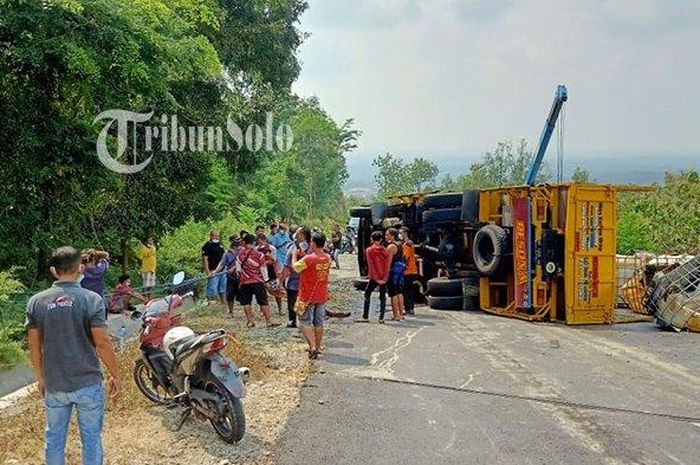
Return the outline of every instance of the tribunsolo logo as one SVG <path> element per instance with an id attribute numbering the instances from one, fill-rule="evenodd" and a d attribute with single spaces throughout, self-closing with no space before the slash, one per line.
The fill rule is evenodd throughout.
<path id="1" fill-rule="evenodd" d="M 97 116 L 94 123 L 103 122 L 104 125 L 96 141 L 96 149 L 99 160 L 110 170 L 123 174 L 131 174 L 139 172 L 148 166 L 152 160 L 154 152 L 222 152 L 238 151 L 245 148 L 253 153 L 263 149 L 270 151 L 277 150 L 285 152 L 291 149 L 294 138 L 291 127 L 286 124 L 278 125 L 275 129 L 273 114 L 267 111 L 264 128 L 257 124 L 247 126 L 245 131 L 228 115 L 225 127 L 217 126 L 179 126 L 177 115 L 163 115 L 155 122 L 151 121 L 154 112 L 141 113 L 118 109 L 104 111 Z M 108 141 L 110 134 L 116 139 L 116 153 L 110 153 Z"/>

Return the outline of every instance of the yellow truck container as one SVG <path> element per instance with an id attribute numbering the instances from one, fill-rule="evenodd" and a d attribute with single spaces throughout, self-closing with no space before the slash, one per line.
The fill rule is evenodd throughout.
<path id="1" fill-rule="evenodd" d="M 485 189 L 480 192 L 479 221 L 499 226 L 509 233 L 511 256 L 500 257 L 506 264 L 500 272 L 480 279 L 480 303 L 483 310 L 490 313 L 536 321 L 547 320 L 564 322 L 568 324 L 600 324 L 613 322 L 616 299 L 616 195 L 619 190 L 638 190 L 630 186 L 569 183 L 568 184 L 524 186 Z"/>

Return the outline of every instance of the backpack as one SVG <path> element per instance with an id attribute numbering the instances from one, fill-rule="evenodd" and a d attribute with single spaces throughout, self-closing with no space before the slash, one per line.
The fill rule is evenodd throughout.
<path id="1" fill-rule="evenodd" d="M 404 281 L 404 272 L 407 266 L 405 257 L 400 244 L 397 244 L 397 252 L 395 257 L 391 265 L 391 272 L 392 280 L 393 284 L 399 286 L 403 285 Z"/>

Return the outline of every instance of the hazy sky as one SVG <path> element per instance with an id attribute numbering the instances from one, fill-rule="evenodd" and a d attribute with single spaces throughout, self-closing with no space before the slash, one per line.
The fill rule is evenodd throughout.
<path id="1" fill-rule="evenodd" d="M 700 153 L 700 0 L 432 0 L 310 0 L 310 8 L 302 18 L 302 29 L 312 34 L 301 48 L 302 73 L 294 88 L 300 95 L 316 95 L 337 121 L 353 116 L 363 133 L 358 154 L 366 155 L 389 151 L 395 154 L 449 156 L 481 154 L 502 139 L 523 137 L 536 144 L 558 83 L 567 85 L 570 98 L 566 108 L 566 153 L 578 157 L 609 155 L 691 155 Z M 553 156 L 556 142 L 553 138 L 548 156 Z"/>

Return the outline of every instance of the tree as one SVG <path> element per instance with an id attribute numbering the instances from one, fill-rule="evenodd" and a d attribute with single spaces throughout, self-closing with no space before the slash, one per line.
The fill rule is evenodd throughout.
<path id="1" fill-rule="evenodd" d="M 434 163 L 421 157 L 415 158 L 409 163 L 404 162 L 401 158 L 395 156 L 387 152 L 386 154 L 377 156 L 373 161 L 373 166 L 377 167 L 378 171 L 374 178 L 377 185 L 380 197 L 385 197 L 404 192 L 418 192 L 436 185 L 436 181 L 439 174 L 439 169 Z"/>
<path id="2" fill-rule="evenodd" d="M 307 3 L 301 0 L 193 0 L 134 2 L 126 0 L 65 0 L 39 1 L 0 0 L 0 56 L 0 117 L 6 123 L 0 126 L 0 136 L 5 141 L 0 149 L 0 238 L 5 245 L 26 236 L 17 246 L 0 246 L 0 269 L 14 264 L 35 264 L 35 270 L 45 273 L 47 252 L 59 244 L 95 245 L 123 251 L 126 239 L 148 233 L 163 234 L 195 215 L 199 218 L 221 214 L 222 202 L 215 199 L 226 179 L 243 178 L 258 168 L 264 155 L 237 149 L 222 153 L 187 152 L 153 152 L 154 161 L 141 173 L 126 176 L 106 170 L 95 156 L 95 142 L 100 129 L 94 122 L 95 116 L 108 108 L 175 115 L 188 126 L 222 124 L 231 113 L 243 127 L 264 121 L 265 113 L 281 101 L 289 101 L 290 87 L 299 72 L 297 49 L 306 36 L 296 28 Z M 231 209 L 245 190 L 238 186 L 224 202 Z M 220 162 L 226 160 L 228 173 Z"/>
<path id="3" fill-rule="evenodd" d="M 589 171 L 584 168 L 577 166 L 574 171 L 572 175 L 572 179 L 574 182 L 585 183 L 590 181 Z"/>
<path id="4" fill-rule="evenodd" d="M 695 254 L 700 251 L 700 178 L 697 172 L 692 170 L 687 172 L 666 173 L 664 183 L 658 186 L 656 192 L 646 193 L 624 193 L 619 196 L 618 213 L 618 253 L 631 253 L 640 250 L 662 253 L 684 253 Z"/>
<path id="5" fill-rule="evenodd" d="M 459 176 L 455 182 L 455 187 L 459 189 L 464 188 L 497 187 L 511 185 L 520 185 L 524 184 L 528 168 L 533 157 L 533 153 L 524 139 L 520 139 L 516 145 L 510 140 L 500 141 L 494 151 L 485 153 L 482 161 L 471 164 L 468 174 Z M 548 179 L 547 166 L 543 164 L 537 178 L 538 182 L 544 182 Z"/>

